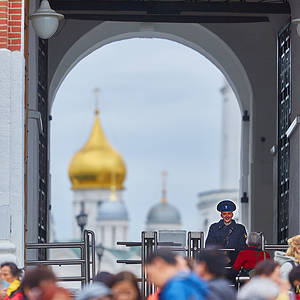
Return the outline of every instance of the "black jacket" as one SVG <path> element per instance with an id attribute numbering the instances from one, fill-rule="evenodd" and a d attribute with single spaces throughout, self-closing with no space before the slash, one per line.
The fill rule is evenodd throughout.
<path id="1" fill-rule="evenodd" d="M 238 251 L 247 248 L 246 241 L 247 235 L 245 227 L 241 224 L 239 224 L 232 220 L 231 224 L 227 226 L 225 225 L 223 220 L 221 219 L 218 223 L 214 223 L 210 226 L 208 235 L 206 241 L 206 247 L 209 245 L 215 245 L 220 246 L 223 248 L 232 248 Z"/>

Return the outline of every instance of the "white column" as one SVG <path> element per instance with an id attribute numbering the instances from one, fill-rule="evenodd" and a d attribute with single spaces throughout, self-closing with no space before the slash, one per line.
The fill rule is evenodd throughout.
<path id="1" fill-rule="evenodd" d="M 22 53 L 18 51 L 12 52 L 6 49 L 0 49 L 0 147 L 0 229 L 0 261 L 15 261 L 19 266 L 23 266 L 24 262 L 24 200 L 23 196 L 24 192 L 24 59 Z"/>

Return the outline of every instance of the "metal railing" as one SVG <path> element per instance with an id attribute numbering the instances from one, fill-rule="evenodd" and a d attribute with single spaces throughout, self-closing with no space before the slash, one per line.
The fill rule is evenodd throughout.
<path id="1" fill-rule="evenodd" d="M 197 250 L 204 247 L 204 232 L 188 232 L 187 237 L 187 245 L 188 246 L 184 247 L 180 244 L 172 242 L 162 242 L 158 241 L 158 235 L 156 231 L 143 231 L 141 235 L 141 242 L 118 242 L 117 245 L 122 245 L 128 247 L 141 247 L 141 260 L 117 260 L 118 263 L 133 264 L 141 264 L 141 278 L 138 279 L 141 283 L 141 289 L 142 299 L 146 298 L 155 291 L 154 286 L 148 282 L 147 277 L 145 271 L 145 261 L 150 254 L 158 247 L 162 246 L 171 247 L 173 251 L 185 251 L 188 258 L 194 258 Z M 285 250 L 289 247 L 286 245 L 266 244 L 265 237 L 261 232 L 262 242 L 262 246 L 261 250 L 267 250 L 271 251 L 280 250 Z M 241 283 L 245 282 L 251 278 L 247 276 L 239 276 L 235 278 L 239 288 Z M 219 249 L 217 250 L 229 252 L 236 251 L 236 249 L 231 249 L 225 248 L 227 249 Z"/>
<path id="2" fill-rule="evenodd" d="M 145 270 L 145 262 L 148 256 L 159 247 L 171 247 L 172 251 L 185 252 L 188 258 L 194 258 L 195 253 L 199 248 L 204 247 L 204 236 L 203 232 L 188 232 L 187 245 L 186 247 L 180 243 L 171 241 L 167 242 L 158 240 L 158 232 L 154 231 L 143 231 L 141 234 L 141 242 L 117 242 L 118 245 L 122 245 L 128 247 L 141 247 L 141 260 L 133 260 L 129 259 L 121 260 L 117 260 L 117 263 L 132 264 L 141 264 L 141 278 L 138 279 L 141 284 L 141 295 L 142 299 L 146 299 L 149 295 L 155 291 L 155 288 L 153 284 L 149 283 Z"/>
<path id="3" fill-rule="evenodd" d="M 46 243 L 26 243 L 26 250 L 53 249 L 73 249 L 75 248 L 80 249 L 80 258 L 76 259 L 59 259 L 53 260 L 49 259 L 45 260 L 26 260 L 25 263 L 27 266 L 40 265 L 56 266 L 69 265 L 80 265 L 80 276 L 66 276 L 57 278 L 60 281 L 80 281 L 82 286 L 89 283 L 95 275 L 95 235 L 93 231 L 89 230 L 83 230 L 83 240 L 76 242 L 68 242 Z"/>

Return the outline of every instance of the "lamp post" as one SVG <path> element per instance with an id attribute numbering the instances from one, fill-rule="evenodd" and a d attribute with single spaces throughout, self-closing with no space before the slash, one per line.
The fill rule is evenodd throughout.
<path id="1" fill-rule="evenodd" d="M 82 206 L 80 213 L 76 216 L 77 223 L 80 228 L 81 232 L 81 236 L 83 239 L 83 231 L 87 223 L 87 220 L 88 216 L 84 211 Z"/>
<path id="2" fill-rule="evenodd" d="M 40 38 L 44 39 L 48 39 L 54 35 L 57 30 L 59 25 L 59 21 L 63 19 L 65 17 L 61 14 L 59 14 L 52 10 L 48 1 L 49 0 L 42 0 L 41 5 L 40 3 L 40 8 L 36 10 L 36 12 L 30 16 L 31 21 L 34 29 L 36 33 Z"/>
<path id="3" fill-rule="evenodd" d="M 98 259 L 98 272 L 100 272 L 100 268 L 101 262 L 104 252 L 105 248 L 103 246 L 101 242 L 95 247 L 95 248 Z"/>

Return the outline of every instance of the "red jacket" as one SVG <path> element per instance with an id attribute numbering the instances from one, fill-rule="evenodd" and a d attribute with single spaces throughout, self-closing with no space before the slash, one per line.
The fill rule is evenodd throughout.
<path id="1" fill-rule="evenodd" d="M 232 268 L 238 271 L 242 268 L 246 270 L 251 270 L 255 268 L 256 264 L 265 259 L 270 259 L 270 257 L 269 253 L 265 251 L 257 250 L 254 248 L 249 247 L 249 250 L 244 250 L 240 251 L 234 264 Z M 264 258 L 264 254 L 265 252 L 265 256 Z"/>
<path id="2" fill-rule="evenodd" d="M 23 293 L 20 291 L 18 290 L 14 292 L 9 296 L 7 296 L 2 300 L 23 300 L 24 298 Z"/>

